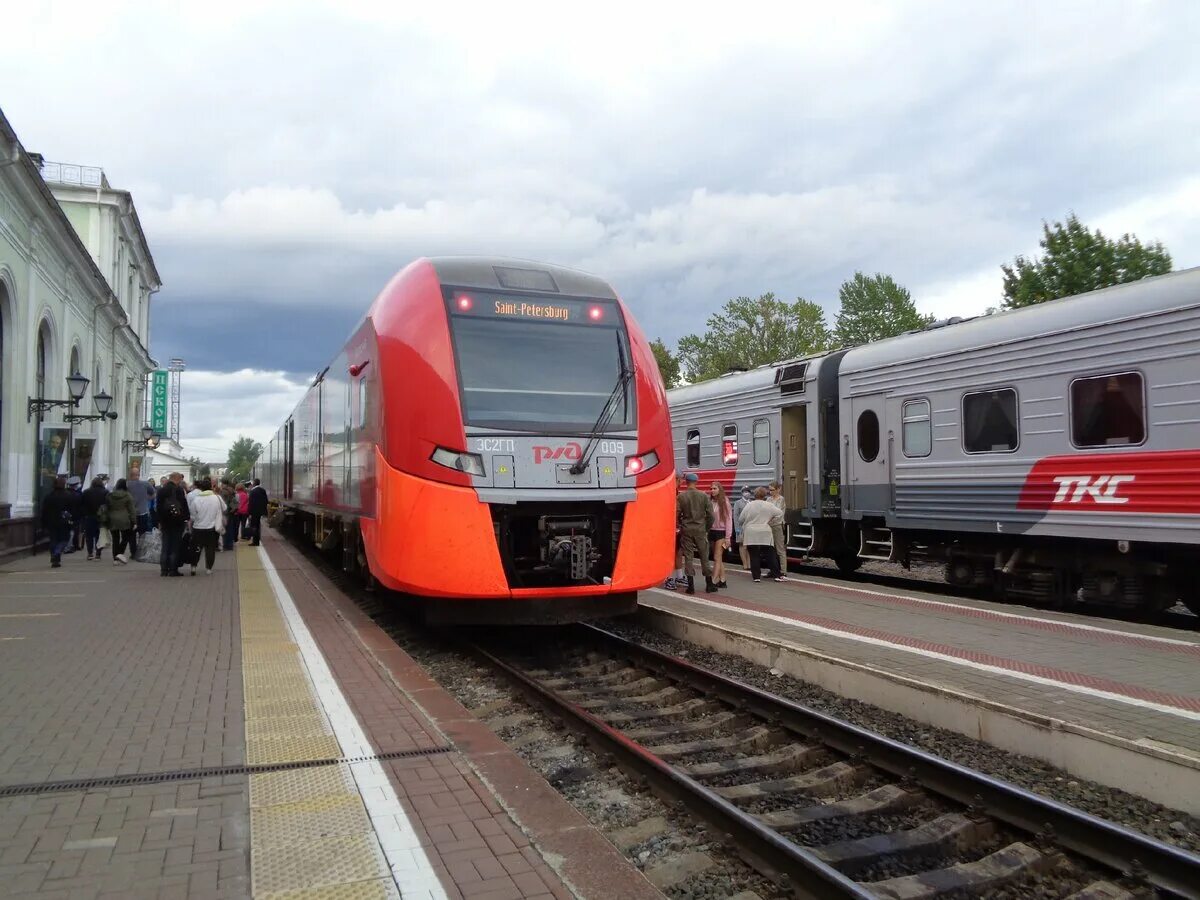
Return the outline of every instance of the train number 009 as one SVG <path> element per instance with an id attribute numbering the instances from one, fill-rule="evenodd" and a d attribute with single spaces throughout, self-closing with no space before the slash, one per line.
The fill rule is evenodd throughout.
<path id="1" fill-rule="evenodd" d="M 625 452 L 624 443 L 621 441 L 601 441 L 599 448 L 601 454 L 606 454 L 623 455 Z"/>

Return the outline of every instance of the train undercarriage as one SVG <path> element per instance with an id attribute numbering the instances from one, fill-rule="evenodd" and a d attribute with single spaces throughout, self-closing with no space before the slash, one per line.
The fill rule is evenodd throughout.
<path id="1" fill-rule="evenodd" d="M 795 519 L 788 524 L 789 553 L 832 559 L 844 573 L 854 572 L 866 561 L 894 562 L 907 569 L 915 565 L 941 564 L 946 582 L 957 587 L 990 590 L 1004 599 L 1064 609 L 1079 606 L 1095 606 L 1148 613 L 1166 611 L 1180 602 L 1200 616 L 1200 584 L 1194 576 L 1200 561 L 1195 550 L 1185 545 L 1153 545 L 1127 541 L 1103 541 L 1048 537 L 1004 536 L 965 533 L 955 540 L 947 541 L 944 533 L 891 530 L 881 522 Z"/>

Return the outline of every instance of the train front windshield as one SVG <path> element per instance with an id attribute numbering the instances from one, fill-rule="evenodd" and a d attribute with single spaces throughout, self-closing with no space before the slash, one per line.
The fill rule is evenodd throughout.
<path id="1" fill-rule="evenodd" d="M 554 300 L 452 291 L 446 297 L 455 350 L 465 424 L 500 429 L 543 431 L 587 430 L 599 419 L 623 372 L 632 371 L 626 334 L 617 304 L 604 301 Z M 633 427 L 633 380 L 628 378 L 616 395 L 608 431 Z"/>

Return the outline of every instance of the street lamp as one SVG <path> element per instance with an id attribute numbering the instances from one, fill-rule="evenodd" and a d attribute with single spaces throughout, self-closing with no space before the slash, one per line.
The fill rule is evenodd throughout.
<path id="1" fill-rule="evenodd" d="M 71 423 L 85 421 L 97 421 L 106 419 L 117 420 L 117 413 L 110 411 L 113 398 L 103 390 L 93 398 L 98 413 L 93 415 L 69 413 L 64 416 L 64 420 Z M 86 389 L 87 379 L 77 373 L 74 377 L 82 380 Z M 71 386 L 72 394 L 75 390 L 75 386 Z M 68 382 L 72 381 L 69 377 Z"/>
<path id="2" fill-rule="evenodd" d="M 75 406 L 77 407 L 82 399 L 90 382 L 87 377 L 77 371 L 67 378 L 69 392 Z"/>
<path id="3" fill-rule="evenodd" d="M 140 433 L 141 435 L 140 439 L 122 440 L 122 447 L 123 451 L 127 451 L 132 448 L 153 449 L 159 445 L 161 435 L 148 425 L 144 425 L 141 429 Z"/>
<path id="4" fill-rule="evenodd" d="M 54 408 L 62 408 L 73 409 L 78 407 L 91 380 L 77 371 L 66 378 L 70 399 L 64 400 L 29 397 L 27 407 L 27 421 L 31 420 L 35 412 L 39 414 Z M 102 391 L 94 397 L 99 415 L 83 415 L 69 414 L 64 417 L 69 422 L 86 420 L 113 419 L 117 418 L 116 414 L 109 412 L 112 398 Z"/>

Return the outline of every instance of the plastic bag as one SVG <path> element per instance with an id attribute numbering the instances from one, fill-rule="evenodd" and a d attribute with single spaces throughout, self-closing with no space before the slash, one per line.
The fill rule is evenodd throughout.
<path id="1" fill-rule="evenodd" d="M 160 530 L 153 530 L 144 533 L 138 537 L 138 547 L 135 559 L 140 562 L 157 564 L 160 560 L 162 543 Z"/>

